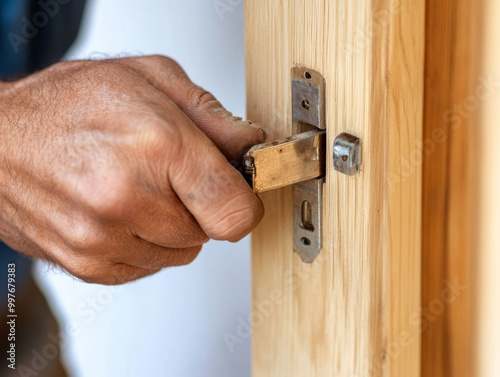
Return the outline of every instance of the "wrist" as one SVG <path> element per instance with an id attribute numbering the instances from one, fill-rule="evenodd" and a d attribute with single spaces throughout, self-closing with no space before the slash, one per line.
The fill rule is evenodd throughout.
<path id="1" fill-rule="evenodd" d="M 0 82 L 0 174 L 5 163 L 5 157 L 7 149 L 8 149 L 7 144 L 8 136 L 10 129 L 9 115 L 11 112 L 11 93 L 10 93 L 12 85 L 11 83 L 4 82 Z"/>

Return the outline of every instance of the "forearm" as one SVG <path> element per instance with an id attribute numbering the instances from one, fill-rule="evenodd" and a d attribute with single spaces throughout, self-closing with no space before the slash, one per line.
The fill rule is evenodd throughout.
<path id="1" fill-rule="evenodd" d="M 0 81 L 0 241 L 6 241 L 7 234 L 12 233 L 7 225 L 9 216 L 11 211 L 11 206 L 9 206 L 8 191 L 10 191 L 9 167 L 10 163 L 7 159 L 9 147 L 8 146 L 8 141 L 11 131 L 11 127 L 9 121 L 9 99 L 8 92 L 11 84 Z"/>
<path id="2" fill-rule="evenodd" d="M 0 81 L 0 180 L 1 178 L 1 174 L 3 163 L 3 157 L 5 153 L 6 147 L 5 141 L 7 136 L 8 118 L 7 110 L 8 108 L 8 97 L 7 92 L 10 84 Z"/>
<path id="3" fill-rule="evenodd" d="M 1 82 L 0 80 L 0 170 L 2 170 L 3 162 L 4 164 L 3 158 L 5 154 L 7 147 L 6 141 L 8 137 L 10 126 L 9 118 L 11 117 L 11 104 L 12 98 L 9 92 L 11 91 L 12 85 L 11 83 Z"/>
<path id="4" fill-rule="evenodd" d="M 21 133 L 25 138 L 28 134 L 19 128 L 23 115 L 22 107 L 15 103 L 15 98 L 18 92 L 15 83 L 4 82 L 0 82 L 0 211 L 5 209 L 1 202 L 3 200 L 7 200 L 7 192 L 11 191 L 14 181 L 19 180 L 19 176 L 11 169 L 15 166 L 23 164 L 22 157 L 19 153 L 20 147 L 15 140 Z"/>
<path id="5" fill-rule="evenodd" d="M 0 82 L 0 196 L 5 192 L 4 188 L 8 185 L 7 174 L 10 164 L 7 158 L 10 147 L 9 139 L 11 139 L 12 129 L 12 124 L 11 120 L 13 116 L 12 101 L 11 91 L 12 83 Z M 3 208 L 0 202 L 0 209 Z"/>

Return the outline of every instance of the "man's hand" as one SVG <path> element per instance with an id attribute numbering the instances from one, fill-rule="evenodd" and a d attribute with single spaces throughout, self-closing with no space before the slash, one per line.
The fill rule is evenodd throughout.
<path id="1" fill-rule="evenodd" d="M 0 85 L 0 238 L 11 247 L 32 256 L 58 264 L 77 277 L 92 283 L 119 284 L 152 274 L 164 267 L 187 264 L 194 259 L 209 238 L 236 241 L 250 232 L 263 216 L 263 206 L 233 165 L 250 146 L 264 141 L 263 129 L 231 116 L 212 95 L 193 84 L 175 61 L 159 56 L 100 61 L 80 61 L 61 63 L 22 80 Z"/>

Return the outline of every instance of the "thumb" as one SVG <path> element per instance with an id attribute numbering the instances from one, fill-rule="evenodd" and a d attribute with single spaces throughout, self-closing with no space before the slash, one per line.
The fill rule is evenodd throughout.
<path id="1" fill-rule="evenodd" d="M 245 152 L 254 145 L 265 141 L 265 132 L 262 127 L 234 116 L 221 105 L 212 94 L 192 83 L 181 67 L 174 60 L 161 56 L 146 56 L 148 57 L 129 58 L 125 59 L 130 66 L 146 78 L 150 84 L 170 98 L 191 120 L 217 147 L 232 164 L 239 163 Z"/>
<path id="2" fill-rule="evenodd" d="M 169 183 L 181 201 L 194 216 L 205 233 L 211 238 L 221 240 L 237 241 L 254 229 L 263 217 L 264 209 L 261 201 L 252 191 L 242 176 L 226 160 L 219 150 L 214 145 L 200 130 L 196 128 L 186 116 L 179 111 L 178 123 L 184 123 L 182 129 L 182 147 L 178 152 L 177 158 L 170 163 L 168 170 Z"/>

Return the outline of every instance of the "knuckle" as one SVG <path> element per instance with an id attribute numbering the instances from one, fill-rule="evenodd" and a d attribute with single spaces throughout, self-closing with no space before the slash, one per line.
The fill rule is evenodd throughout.
<path id="1" fill-rule="evenodd" d="M 190 90 L 188 95 L 192 106 L 197 107 L 204 107 L 210 105 L 216 104 L 218 105 L 219 103 L 213 95 L 209 92 L 199 86 L 195 86 Z"/>
<path id="2" fill-rule="evenodd" d="M 102 241 L 101 238 L 100 233 L 97 228 L 93 224 L 82 222 L 78 223 L 66 228 L 63 232 L 62 237 L 65 243 L 73 252 L 78 251 L 92 251 L 98 249 Z"/>
<path id="3" fill-rule="evenodd" d="M 202 245 L 183 248 L 156 248 L 148 250 L 148 254 L 147 263 L 141 264 L 141 267 L 150 270 L 158 270 L 169 267 L 186 265 L 192 262 L 197 256 L 202 249 Z"/>
<path id="4" fill-rule="evenodd" d="M 147 269 L 141 268 L 136 267 L 122 263 L 118 263 L 110 266 L 103 277 L 104 284 L 109 285 L 115 285 L 124 284 L 156 273 L 161 270 L 158 268 Z"/>
<path id="5" fill-rule="evenodd" d="M 147 148 L 156 146 L 158 143 L 165 152 L 165 143 L 168 142 L 169 148 L 181 141 L 182 137 L 181 131 L 173 119 L 166 119 L 158 117 L 150 117 L 149 119 L 145 120 L 146 126 L 141 129 L 139 137 L 137 139 L 142 146 Z"/>
<path id="6" fill-rule="evenodd" d="M 166 257 L 166 259 L 161 264 L 162 268 L 174 266 L 180 266 L 189 264 L 194 261 L 194 260 L 202 249 L 202 245 L 188 248 L 175 250 L 170 251 Z"/>
<path id="7" fill-rule="evenodd" d="M 115 285 L 123 284 L 157 272 L 157 270 L 147 270 L 138 268 L 124 264 L 119 263 L 111 264 L 109 262 L 105 262 L 92 259 L 90 260 L 81 258 L 65 267 L 70 274 L 86 283 L 92 284 Z"/>
<path id="8" fill-rule="evenodd" d="M 138 61 L 146 64 L 152 67 L 156 70 L 161 71 L 165 71 L 173 75 L 185 75 L 185 73 L 181 66 L 174 60 L 170 58 L 163 55 L 155 54 L 156 55 L 151 55 L 138 58 Z"/>
<path id="9" fill-rule="evenodd" d="M 174 120 L 168 120 L 152 117 L 145 121 L 145 126 L 134 135 L 132 139 L 134 144 L 134 148 L 136 148 L 140 156 L 147 156 L 146 160 L 150 164 L 154 164 L 159 161 L 166 162 L 176 158 L 182 154 L 183 138 L 181 131 Z"/>
<path id="10" fill-rule="evenodd" d="M 154 55 L 149 55 L 142 58 L 151 63 L 154 63 L 160 66 L 166 66 L 171 67 L 180 68 L 180 65 L 174 60 L 170 58 L 160 54 L 152 54 Z"/>
<path id="11" fill-rule="evenodd" d="M 92 263 L 88 258 L 78 257 L 74 257 L 69 258 L 63 266 L 68 273 L 77 278 L 87 283 L 96 284 L 101 283 L 102 279 L 102 274 L 100 269 L 95 268 L 95 263 Z"/>
<path id="12" fill-rule="evenodd" d="M 106 284 L 106 279 L 104 279 L 99 275 L 92 272 L 87 269 L 83 269 L 85 270 L 81 270 L 69 271 L 72 275 L 84 282 L 90 284 Z"/>
<path id="13" fill-rule="evenodd" d="M 111 170 L 103 174 L 97 174 L 80 185 L 80 199 L 83 203 L 84 207 L 92 214 L 102 218 L 118 218 L 122 216 L 123 212 L 130 208 L 133 200 L 133 191 L 134 185 L 131 178 L 125 174 Z"/>
<path id="14" fill-rule="evenodd" d="M 86 269 L 81 270 L 76 273 L 72 273 L 75 277 L 81 280 L 86 283 L 91 284 L 114 285 L 122 284 L 131 281 L 124 277 L 113 274 L 110 270 L 104 273 L 100 271 L 86 268 Z"/>
<path id="15" fill-rule="evenodd" d="M 196 246 L 185 250 L 182 254 L 182 256 L 178 262 L 177 266 L 186 265 L 192 263 L 196 258 L 202 249 L 202 246 Z"/>
<path id="16" fill-rule="evenodd" d="M 88 94 L 91 98 L 102 101 L 104 92 L 109 96 L 112 92 L 114 96 L 119 96 L 123 99 L 123 88 L 130 87 L 136 87 L 142 84 L 141 80 L 134 70 L 120 59 L 109 59 L 111 60 L 93 61 L 81 65 L 79 69 L 80 76 L 86 80 L 80 80 L 82 83 L 89 82 L 94 92 Z M 110 100 L 106 101 L 109 105 Z"/>

